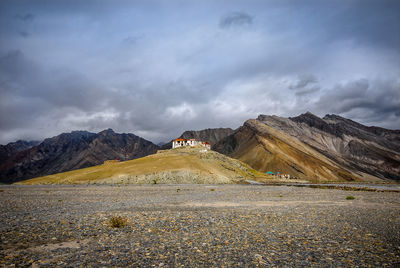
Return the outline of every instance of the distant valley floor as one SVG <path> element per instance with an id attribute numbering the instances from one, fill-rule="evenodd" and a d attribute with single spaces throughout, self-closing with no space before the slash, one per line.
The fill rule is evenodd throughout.
<path id="1" fill-rule="evenodd" d="M 320 189 L 278 186 L 234 185 L 57 185 L 32 186 L 12 185 L 0 187 L 0 266 L 29 266 L 37 267 L 74 266 L 176 266 L 182 265 L 187 267 L 202 266 L 219 267 L 223 264 L 229 266 L 397 266 L 400 262 L 400 192 L 345 191 L 334 189 Z M 111 227 L 110 219 L 116 216 L 122 217 L 124 225 L 120 228 Z"/>

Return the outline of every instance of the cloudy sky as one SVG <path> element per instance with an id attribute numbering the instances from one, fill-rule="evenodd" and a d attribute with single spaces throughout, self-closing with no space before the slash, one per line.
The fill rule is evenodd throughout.
<path id="1" fill-rule="evenodd" d="M 319 116 L 332 113 L 344 116 L 365 124 L 400 129 L 400 1 L 369 0 L 351 1 L 254 1 L 250 0 L 234 1 L 147 0 L 139 1 L 38 1 L 1 0 L 0 6 L 0 144 L 20 139 L 40 139 L 75 130 L 99 131 L 109 127 L 118 132 L 131 132 L 157 143 L 169 140 L 186 130 L 219 127 L 238 127 L 246 120 L 261 114 L 273 114 L 281 116 L 293 116 L 309 111 Z"/>

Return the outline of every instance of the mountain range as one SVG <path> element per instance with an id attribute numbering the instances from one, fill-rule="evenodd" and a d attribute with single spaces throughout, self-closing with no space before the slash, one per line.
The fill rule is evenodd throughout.
<path id="1" fill-rule="evenodd" d="M 74 131 L 70 133 L 64 133 L 54 137 L 46 139 L 39 144 L 25 143 L 21 141 L 17 143 L 23 144 L 13 151 L 7 150 L 7 148 L 11 148 L 11 144 L 0 147 L 0 160 L 0 181 L 4 183 L 8 183 L 31 178 L 41 176 L 83 168 L 101 164 L 105 161 L 118 158 L 123 161 L 142 157 L 156 152 L 159 148 L 151 142 L 144 139 L 133 134 L 119 134 L 110 129 L 96 133 L 92 133 L 85 131 Z"/>
<path id="2" fill-rule="evenodd" d="M 400 130 L 392 130 L 376 127 L 369 127 L 336 115 L 326 115 L 323 119 L 308 112 L 295 117 L 286 118 L 277 116 L 260 115 L 257 119 L 248 119 L 239 129 L 221 128 L 207 129 L 196 131 L 185 131 L 179 138 L 205 140 L 211 142 L 213 150 L 239 160 L 262 172 L 272 171 L 290 175 L 297 178 L 315 182 L 328 181 L 367 181 L 400 180 Z M 133 134 L 119 134 L 110 129 L 95 133 L 84 131 L 75 131 L 58 135 L 40 142 L 19 141 L 0 146 L 0 181 L 7 183 L 98 165 L 105 161 L 117 158 L 123 161 L 139 158 L 155 153 L 160 149 L 171 149 L 171 142 L 160 146 L 154 144 Z"/>
<path id="3" fill-rule="evenodd" d="M 377 127 L 368 127 L 348 119 L 335 115 L 327 115 L 322 119 L 308 112 L 297 117 L 287 118 L 275 116 L 260 115 L 257 119 L 248 120 L 232 134 L 219 141 L 214 147 L 216 151 L 220 152 L 243 161 L 259 171 L 268 171 L 285 173 L 294 176 L 312 181 L 379 181 L 383 179 L 400 180 L 400 130 L 390 130 Z"/>

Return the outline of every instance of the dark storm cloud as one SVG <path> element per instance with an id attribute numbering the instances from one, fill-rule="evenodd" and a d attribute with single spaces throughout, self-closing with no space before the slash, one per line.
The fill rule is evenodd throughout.
<path id="1" fill-rule="evenodd" d="M 253 24 L 253 17 L 246 13 L 242 12 L 233 12 L 223 17 L 220 21 L 220 27 L 222 28 L 233 27 L 238 26 L 249 25 Z"/>
<path id="2" fill-rule="evenodd" d="M 296 81 L 290 85 L 289 84 L 289 89 L 295 91 L 295 95 L 301 97 L 303 97 L 310 94 L 318 92 L 321 88 L 316 84 L 318 84 L 318 80 L 316 76 L 312 74 L 301 74 L 303 75 L 299 75 Z"/>
<path id="3" fill-rule="evenodd" d="M 29 33 L 24 31 L 19 31 L 20 36 L 21 36 L 25 38 L 29 37 Z"/>
<path id="4" fill-rule="evenodd" d="M 256 117 L 259 113 L 292 116 L 310 110 L 319 114 L 336 113 L 370 124 L 400 128 L 399 102 L 400 53 L 398 1 L 260 1 L 256 0 L 210 1 L 112 1 L 98 0 L 94 2 L 74 1 L 0 1 L 0 119 L 0 144 L 21 138 L 38 139 L 77 129 L 97 131 L 110 127 L 119 132 L 131 132 L 156 142 L 169 140 L 185 130 L 212 127 L 238 127 L 247 119 Z"/>
<path id="5" fill-rule="evenodd" d="M 298 96 L 303 96 L 313 93 L 318 92 L 320 89 L 320 87 L 316 86 L 315 87 L 305 88 L 307 89 L 298 90 L 295 94 Z"/>
<path id="6" fill-rule="evenodd" d="M 138 42 L 146 36 L 142 35 L 144 34 L 140 35 L 129 36 L 123 39 L 122 43 L 128 45 L 134 45 L 138 43 L 136 42 Z"/>
<path id="7" fill-rule="evenodd" d="M 399 14 L 400 6 L 400 2 L 387 0 L 381 1 L 368 1 L 350 1 L 350 6 L 347 7 L 339 12 L 332 12 L 334 16 L 326 17 L 325 20 L 325 25 L 329 25 L 332 31 L 330 39 L 338 37 L 356 40 L 361 45 L 366 45 L 381 46 L 390 49 L 394 49 L 400 52 L 400 34 L 399 30 L 400 24 L 400 18 Z"/>
<path id="8" fill-rule="evenodd" d="M 297 82 L 293 85 L 290 86 L 290 89 L 300 89 L 304 88 L 309 85 L 317 83 L 317 79 L 314 75 L 310 74 L 302 74 L 304 75 L 300 75 Z"/>
<path id="9" fill-rule="evenodd" d="M 34 15 L 30 13 L 25 13 L 27 14 L 16 14 L 14 17 L 15 19 L 20 20 L 25 22 L 29 22 L 33 21 L 35 17 Z"/>
<path id="10" fill-rule="evenodd" d="M 397 120 L 393 122 L 380 122 L 386 126 L 395 125 L 398 123 L 400 114 L 400 80 L 376 80 L 370 81 L 366 79 L 359 80 L 337 85 L 326 94 L 319 99 L 316 107 L 320 110 L 329 110 L 335 113 L 349 115 L 360 120 L 371 123 L 379 123 L 380 120 L 384 120 L 387 118 L 397 118 Z"/>
<path id="11" fill-rule="evenodd" d="M 5 131 L 22 126 L 36 125 L 39 118 L 52 118 L 56 122 L 66 116 L 62 111 L 83 111 L 88 112 L 104 108 L 107 102 L 103 99 L 107 97 L 101 87 L 79 74 L 67 69 L 53 70 L 46 70 L 27 58 L 21 50 L 13 50 L 8 52 L 0 57 L 0 90 L 2 96 L 0 104 L 0 130 Z"/>
<path id="12" fill-rule="evenodd" d="M 38 111 L 37 107 L 40 103 L 25 101 L 30 98 L 24 95 L 29 95 L 30 91 L 22 85 L 26 83 L 35 77 L 35 73 L 37 69 L 33 63 L 28 61 L 23 57 L 23 53 L 19 50 L 12 50 L 0 56 L 0 90 L 1 94 L 0 103 L 0 130 L 5 132 L 11 129 L 17 128 L 25 124 L 30 121 L 34 121 Z M 44 106 L 43 108 L 47 110 Z"/>
<path id="13" fill-rule="evenodd" d="M 345 84 L 341 84 L 337 85 L 333 88 L 326 94 L 321 97 L 318 102 L 318 106 L 322 109 L 329 107 L 329 111 L 330 110 L 335 113 L 344 113 L 360 107 L 365 108 L 376 102 L 370 98 L 372 97 L 371 92 L 369 80 L 363 79 L 362 80 L 354 81 Z"/>

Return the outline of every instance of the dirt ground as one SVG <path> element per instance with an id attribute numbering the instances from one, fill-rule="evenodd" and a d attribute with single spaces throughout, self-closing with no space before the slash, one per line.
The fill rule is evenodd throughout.
<path id="1" fill-rule="evenodd" d="M 45 267 L 63 266 L 74 267 L 125 266 L 158 267 L 162 266 L 207 267 L 331 266 L 384 266 L 395 267 L 400 265 L 400 193 L 389 192 L 346 191 L 334 189 L 317 189 L 282 186 L 228 185 L 74 185 L 25 186 L 0 186 L 0 266 L 22 266 Z M 111 226 L 110 219 L 114 217 L 122 217 L 123 225 L 118 228 Z"/>

